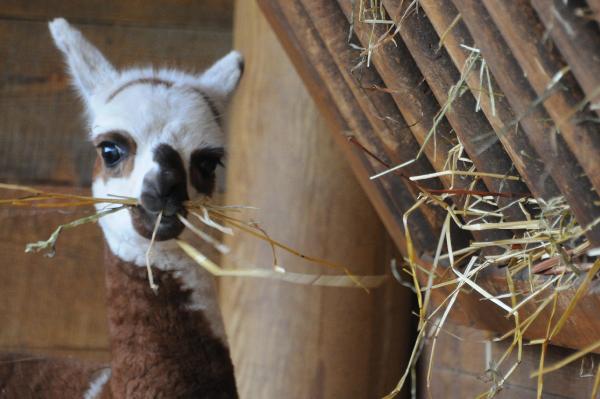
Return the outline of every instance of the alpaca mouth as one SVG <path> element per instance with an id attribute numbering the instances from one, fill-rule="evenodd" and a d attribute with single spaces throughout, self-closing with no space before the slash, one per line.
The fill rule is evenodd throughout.
<path id="1" fill-rule="evenodd" d="M 130 209 L 130 213 L 134 229 L 144 238 L 151 239 L 156 226 L 156 224 L 159 213 L 152 212 L 139 205 Z M 183 232 L 185 226 L 179 219 L 177 215 L 179 214 L 185 217 L 188 212 L 183 207 L 178 213 L 161 216 L 160 224 L 156 232 L 155 241 L 164 241 L 176 238 Z"/>

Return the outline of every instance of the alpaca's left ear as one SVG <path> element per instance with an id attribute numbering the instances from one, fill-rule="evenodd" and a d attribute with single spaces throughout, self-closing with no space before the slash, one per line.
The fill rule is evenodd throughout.
<path id="1" fill-rule="evenodd" d="M 88 103 L 90 98 L 98 88 L 106 84 L 110 84 L 117 76 L 117 72 L 114 68 L 105 58 L 99 50 L 86 40 L 80 32 L 74 28 L 65 20 L 61 18 L 57 18 L 49 23 L 49 28 L 56 45 L 64 54 L 75 84 L 83 97 Z"/>
<path id="2" fill-rule="evenodd" d="M 243 72 L 244 63 L 243 58 L 240 53 L 236 51 L 232 51 L 227 55 L 220 59 L 201 75 L 199 83 L 202 88 L 219 109 L 220 112 L 223 112 L 233 92 L 237 86 Z"/>

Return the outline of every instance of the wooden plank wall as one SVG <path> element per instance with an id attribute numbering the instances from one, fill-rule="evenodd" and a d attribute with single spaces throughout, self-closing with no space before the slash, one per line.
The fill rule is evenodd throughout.
<path id="1" fill-rule="evenodd" d="M 31 1 L 7 0 L 0 3 L 0 181 L 49 186 L 54 190 L 88 192 L 94 155 L 93 147 L 87 143 L 80 104 L 69 84 L 60 54 L 54 46 L 47 28 L 47 20 L 61 16 L 73 23 L 119 67 L 155 64 L 200 71 L 231 49 L 232 0 L 137 1 L 99 0 L 80 2 L 68 0 L 35 0 Z M 58 224 L 76 218 L 80 213 L 55 213 L 47 211 L 0 209 L 0 350 L 22 350 L 105 360 L 107 344 L 104 309 L 104 288 L 101 233 L 96 226 L 85 226 L 66 234 L 60 239 L 57 258 L 52 259 L 22 253 L 27 242 L 45 239 Z"/>
<path id="2" fill-rule="evenodd" d="M 494 380 L 499 381 L 502 375 L 493 373 L 494 362 L 499 360 L 513 339 L 494 343 L 492 334 L 484 331 L 451 323 L 446 323 L 437 343 L 430 379 L 429 388 L 427 382 L 427 370 L 432 347 L 430 341 L 425 347 L 420 365 L 419 388 L 421 398 L 473 398 L 489 390 Z M 543 381 L 543 399 L 590 398 L 591 396 L 596 368 L 600 359 L 600 355 L 590 354 L 554 372 L 547 374 Z M 517 398 L 522 399 L 535 399 L 537 395 L 537 378 L 530 378 L 530 373 L 538 369 L 540 354 L 540 345 L 524 346 L 521 364 L 494 398 L 501 399 Z M 546 354 L 545 361 L 546 366 L 556 363 L 574 352 L 567 349 L 556 347 L 550 347 Z M 506 373 L 517 361 L 516 349 L 497 369 L 502 373 Z"/>
<path id="3" fill-rule="evenodd" d="M 389 258 L 393 245 L 376 213 L 351 171 L 324 120 L 268 24 L 253 1 L 241 0 L 236 2 L 234 45 L 246 55 L 246 69 L 230 112 L 230 154 L 228 162 L 227 204 L 252 204 L 260 209 L 254 216 L 272 236 L 306 253 L 346 265 L 357 274 L 371 274 L 389 271 Z M 241 397 L 247 398 L 376 398 L 388 393 L 397 381 L 410 349 L 411 299 L 409 292 L 391 281 L 370 294 L 354 289 L 301 286 L 278 282 L 244 279 L 222 279 L 221 284 L 221 300 Z M 232 253 L 226 256 L 225 264 L 271 266 L 273 261 L 270 247 L 245 234 L 232 239 Z M 290 270 L 315 273 L 328 271 L 278 250 L 278 262 Z"/>

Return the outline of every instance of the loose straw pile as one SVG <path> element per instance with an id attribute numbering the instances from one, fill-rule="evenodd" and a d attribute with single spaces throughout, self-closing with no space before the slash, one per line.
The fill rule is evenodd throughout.
<path id="1" fill-rule="evenodd" d="M 215 276 L 266 278 L 306 285 L 341 287 L 358 287 L 367 291 L 382 284 L 386 279 L 386 275 L 372 275 L 360 276 L 352 274 L 348 268 L 319 258 L 309 256 L 273 239 L 255 223 L 249 222 L 230 216 L 228 211 L 246 208 L 237 206 L 217 206 L 203 201 L 189 201 L 184 205 L 190 215 L 207 227 L 232 236 L 235 230 L 245 232 L 270 245 L 273 253 L 273 267 L 252 269 L 242 268 L 223 268 L 212 261 L 190 244 L 180 239 L 176 240 L 181 249 L 205 269 Z M 45 251 L 47 256 L 55 256 L 56 244 L 61 232 L 84 224 L 98 221 L 102 217 L 139 205 L 136 199 L 123 197 L 103 198 L 48 192 L 26 186 L 0 183 L 0 189 L 25 193 L 25 195 L 14 198 L 0 199 L 0 206 L 28 207 L 33 208 L 59 208 L 89 206 L 96 204 L 107 204 L 107 209 L 59 226 L 55 230 L 47 240 L 26 245 L 26 252 L 36 252 Z M 277 249 L 285 251 L 319 266 L 344 272 L 336 275 L 289 272 L 278 264 L 276 253 Z M 179 219 L 187 229 L 222 253 L 227 253 L 228 249 L 223 243 L 203 231 L 188 219 L 178 214 Z M 152 250 L 162 215 L 162 212 L 158 216 L 146 256 L 146 262 L 150 287 L 154 290 L 159 289 L 153 278 L 151 266 Z"/>

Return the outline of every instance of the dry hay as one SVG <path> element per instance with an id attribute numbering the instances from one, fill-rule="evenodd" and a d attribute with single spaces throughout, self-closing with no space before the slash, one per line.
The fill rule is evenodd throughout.
<path id="1" fill-rule="evenodd" d="M 476 100 L 475 112 L 480 111 L 481 95 L 487 95 L 492 114 L 496 114 L 492 80 L 486 63 L 478 49 L 462 45 L 468 54 L 459 79 L 448 93 L 448 97 L 433 120 L 433 125 L 415 158 L 399 165 L 388 165 L 354 138 L 349 139 L 386 168 L 371 179 L 400 177 L 414 187 L 419 194 L 414 206 L 405 213 L 403 219 L 407 247 L 403 266 L 400 271 L 392 264 L 393 275 L 403 284 L 407 284 L 403 275 L 407 275 L 418 302 L 418 328 L 416 340 L 406 369 L 394 390 L 386 398 L 392 398 L 398 394 L 410 378 L 412 382 L 411 393 L 415 398 L 416 364 L 427 340 L 431 344 L 430 357 L 426 361 L 427 370 L 426 383 L 429 389 L 437 339 L 460 293 L 467 290 L 476 292 L 501 310 L 514 321 L 514 328 L 495 340 L 511 340 L 508 348 L 485 372 L 493 377 L 489 389 L 477 397 L 490 398 L 497 394 L 511 375 L 517 371 L 522 359 L 523 345 L 541 345 L 539 369 L 531 374 L 531 378 L 537 378 L 537 397 L 542 397 L 544 376 L 600 348 L 600 339 L 553 365 L 545 365 L 545 353 L 550 342 L 562 329 L 580 300 L 587 292 L 600 269 L 599 248 L 592 248 L 584 233 L 600 224 L 600 218 L 586 226 L 579 226 L 563 196 L 546 200 L 533 197 L 527 193 L 476 192 L 475 184 L 484 177 L 502 180 L 521 180 L 518 176 L 493 174 L 477 170 L 457 137 L 457 143 L 447 154 L 443 170 L 428 175 L 410 176 L 408 171 L 411 164 L 423 154 L 423 149 L 431 140 L 435 146 L 436 128 L 456 99 L 471 90 Z M 351 47 L 360 51 L 360 60 L 353 69 L 370 66 L 372 53 L 384 44 L 395 40 L 403 21 L 413 13 L 420 12 L 418 0 L 412 0 L 398 23 L 391 22 L 379 0 L 359 0 L 357 22 L 369 25 L 373 33 L 377 24 L 385 26 L 385 34 L 378 36 L 371 34 L 366 48 L 350 42 Z M 411 239 L 410 214 L 422 206 L 442 208 L 446 214 L 431 269 L 421 266 Z M 568 65 L 551 78 L 544 93 L 499 132 L 481 132 L 480 137 L 484 148 L 509 131 L 553 94 L 562 78 L 570 71 Z M 493 241 L 473 241 L 466 247 L 456 248 L 451 239 L 451 223 L 466 232 L 493 230 L 512 231 L 512 238 Z M 506 294 L 493 296 L 476 281 L 484 271 L 504 270 L 506 278 Z M 544 310 L 550 312 L 545 337 L 525 343 L 524 334 Z M 570 289 L 576 292 L 563 314 L 554 314 L 560 293 Z M 450 175 L 452 184 L 445 190 L 433 190 L 426 187 L 426 180 Z M 432 291 L 443 287 L 450 292 L 438 305 L 431 304 Z M 523 215 L 520 220 L 507 221 L 504 212 L 509 207 L 518 207 Z M 587 98 L 553 127 L 555 133 L 560 125 L 589 103 Z M 479 88 L 469 88 L 465 80 L 471 73 L 479 73 Z M 460 20 L 460 13 L 441 36 L 438 48 L 442 48 L 447 34 Z M 455 189 L 455 179 L 471 178 L 468 189 Z M 517 279 L 528 283 L 528 292 L 518 292 L 514 286 Z M 598 393 L 600 382 L 600 366 L 595 375 L 592 398 Z M 524 315 L 520 312 L 525 304 L 535 304 L 535 310 Z M 514 361 L 503 374 L 499 368 L 512 357 Z M 510 197 L 510 203 L 500 206 L 498 199 Z"/>
<path id="2" fill-rule="evenodd" d="M 187 201 L 184 205 L 189 214 L 203 226 L 223 234 L 233 235 L 235 231 L 243 232 L 267 243 L 272 248 L 273 264 L 271 268 L 224 268 L 211 260 L 189 243 L 181 239 L 175 240 L 181 249 L 200 265 L 215 276 L 268 278 L 297 284 L 321 286 L 350 287 L 359 287 L 368 292 L 370 288 L 378 287 L 387 277 L 383 275 L 370 275 L 362 276 L 354 275 L 347 267 L 333 263 L 327 260 L 306 255 L 285 244 L 273 239 L 256 223 L 232 216 L 232 213 L 250 208 L 243 206 L 220 206 L 210 203 L 207 198 L 195 201 Z M 0 206 L 44 208 L 62 208 L 86 206 L 97 204 L 106 204 L 106 208 L 87 216 L 58 226 L 47 240 L 27 244 L 25 252 L 44 252 L 51 257 L 55 254 L 57 241 L 62 230 L 74 228 L 83 224 L 94 222 L 107 215 L 139 205 L 136 199 L 123 197 L 103 198 L 48 192 L 25 186 L 0 183 L 0 189 L 25 193 L 23 195 L 6 199 L 0 199 Z M 296 273 L 288 270 L 278 263 L 276 251 L 285 251 L 321 267 L 336 270 L 343 274 Z M 179 214 L 178 217 L 187 229 L 221 253 L 226 253 L 229 249 L 218 240 Z M 152 250 L 162 213 L 157 218 L 150 245 L 146 254 L 146 263 L 150 288 L 159 289 L 154 282 L 151 266 Z"/>

